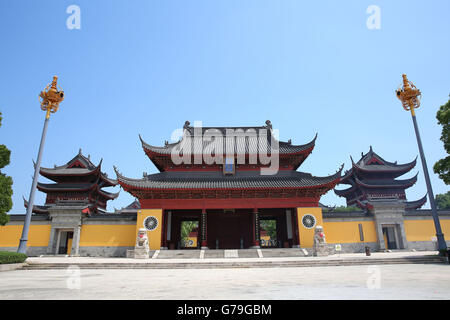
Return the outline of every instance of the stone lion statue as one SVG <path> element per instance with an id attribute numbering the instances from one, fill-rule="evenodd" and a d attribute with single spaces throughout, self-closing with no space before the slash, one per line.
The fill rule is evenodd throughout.
<path id="1" fill-rule="evenodd" d="M 317 225 L 314 231 L 313 257 L 314 256 L 328 256 L 330 252 L 328 245 L 326 244 L 326 240 L 323 228 L 324 227 Z"/>
<path id="2" fill-rule="evenodd" d="M 141 247 L 148 247 L 148 241 L 147 230 L 144 228 L 140 228 L 138 231 L 138 233 L 136 241 L 136 248 Z"/>
<path id="3" fill-rule="evenodd" d="M 141 259 L 148 259 L 149 257 L 149 244 L 148 240 L 147 231 L 145 228 L 140 228 L 138 231 L 135 248 L 134 251 L 134 258 Z"/>
<path id="4" fill-rule="evenodd" d="M 314 233 L 314 244 L 325 243 L 326 243 L 326 239 L 323 228 L 323 227 L 319 225 L 317 226 L 316 227 Z"/>

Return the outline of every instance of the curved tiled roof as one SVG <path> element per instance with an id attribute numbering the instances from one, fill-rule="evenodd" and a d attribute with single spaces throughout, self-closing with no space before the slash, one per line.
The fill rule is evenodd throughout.
<path id="1" fill-rule="evenodd" d="M 390 162 L 385 160 L 373 151 L 372 147 L 370 145 L 370 150 L 366 154 L 361 156 L 361 158 L 356 164 L 350 156 L 352 163 L 352 168 L 368 172 L 394 172 L 398 173 L 398 176 L 410 171 L 416 165 L 417 157 L 412 161 L 408 163 L 402 164 L 397 164 L 397 162 Z M 372 164 L 374 159 L 376 164 Z"/>
<path id="2" fill-rule="evenodd" d="M 64 165 L 58 166 L 55 165 L 54 168 L 50 168 L 40 167 L 40 168 L 44 173 L 57 174 L 57 173 L 64 174 L 68 174 L 73 170 L 73 172 L 78 172 L 89 173 L 96 170 L 101 166 L 102 160 L 100 162 L 97 166 L 92 163 L 89 157 L 85 157 L 82 153 L 80 149 L 78 154 Z M 83 168 L 75 167 L 70 166 L 75 163 L 78 162 L 83 166 Z M 66 171 L 68 169 L 71 171 Z"/>
<path id="3" fill-rule="evenodd" d="M 342 197 L 352 192 L 357 189 L 355 185 L 352 185 L 352 186 L 346 189 L 340 190 L 338 190 L 334 189 L 335 194 Z"/>
<path id="4" fill-rule="evenodd" d="M 400 180 L 385 180 L 387 179 L 379 180 L 361 180 L 355 177 L 355 182 L 359 185 L 368 188 L 408 188 L 414 184 L 417 180 L 418 173 L 413 177 L 408 179 Z"/>
<path id="5" fill-rule="evenodd" d="M 197 172 L 164 172 L 146 176 L 141 179 L 133 179 L 125 177 L 118 172 L 116 167 L 115 170 L 119 184 L 134 188 L 145 189 L 239 189 L 243 188 L 247 189 L 270 188 L 304 188 L 321 186 L 339 182 L 342 167 L 336 174 L 325 177 L 315 177 L 310 174 L 294 171 L 280 171 L 275 175 L 272 176 L 260 175 L 259 171 L 247 171 L 237 172 L 232 176 L 225 176 L 220 172 L 205 172 L 201 171 Z"/>
<path id="6" fill-rule="evenodd" d="M 92 175 L 99 176 L 101 180 L 105 181 L 105 186 L 113 186 L 117 185 L 117 180 L 112 179 L 108 178 L 106 173 L 101 172 L 101 165 L 103 160 L 101 159 L 98 165 L 94 165 L 90 160 L 90 157 L 86 157 L 82 154 L 80 149 L 79 153 L 75 157 L 65 164 L 61 166 L 56 166 L 56 164 L 54 168 L 50 168 L 40 167 L 40 174 L 45 177 L 56 182 L 65 181 L 60 178 L 66 176 L 65 180 L 67 180 L 67 177 L 74 176 L 87 176 Z M 77 162 L 85 167 L 70 167 Z"/>
<path id="7" fill-rule="evenodd" d="M 97 190 L 100 194 L 107 198 L 111 200 L 115 199 L 119 196 L 120 192 L 120 189 L 119 192 L 115 193 L 108 192 L 103 190 L 99 187 L 98 186 Z"/>
<path id="8" fill-rule="evenodd" d="M 81 191 L 94 189 L 97 185 L 97 183 L 96 182 L 90 183 L 61 183 L 47 184 L 38 182 L 37 185 L 38 190 L 43 191 L 55 191 L 59 190 L 64 191 Z"/>
<path id="9" fill-rule="evenodd" d="M 262 127 L 201 127 L 201 133 L 202 137 L 208 137 L 208 134 L 212 138 L 217 136 L 222 137 L 222 148 L 224 155 L 234 145 L 232 154 L 256 154 L 260 152 L 270 153 L 271 149 L 271 140 L 277 141 L 272 132 L 270 127 L 264 126 Z M 183 135 L 182 139 L 175 143 L 168 143 L 164 146 L 154 146 L 147 143 L 142 139 L 141 135 L 139 135 L 144 150 L 163 155 L 170 155 L 175 148 L 187 148 L 189 139 L 195 139 L 195 130 L 200 128 L 185 126 L 183 131 Z M 303 145 L 292 145 L 291 142 L 278 141 L 279 154 L 294 154 L 313 149 L 317 138 L 317 133 L 311 142 Z M 206 148 L 214 140 L 203 139 L 202 145 L 198 145 L 191 140 L 190 147 L 191 154 L 207 154 Z M 266 149 L 261 151 L 260 148 L 265 146 L 259 144 L 256 138 L 260 132 L 267 135 L 267 140 Z M 267 130 L 262 132 L 259 130 Z"/>
<path id="10" fill-rule="evenodd" d="M 426 203 L 427 199 L 427 194 L 425 194 L 425 196 L 415 201 L 412 201 L 406 202 L 406 210 L 413 210 L 418 209 L 424 205 Z"/>

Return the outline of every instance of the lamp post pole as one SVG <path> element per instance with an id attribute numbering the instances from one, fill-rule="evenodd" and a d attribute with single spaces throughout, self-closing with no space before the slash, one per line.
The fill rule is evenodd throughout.
<path id="1" fill-rule="evenodd" d="M 446 242 L 441 227 L 435 203 L 434 195 L 428 171 L 426 160 L 424 153 L 419 131 L 414 109 L 418 108 L 420 105 L 420 98 L 421 94 L 419 88 L 418 90 L 412 82 L 408 81 L 407 76 L 403 73 L 403 87 L 395 91 L 398 98 L 402 103 L 404 109 L 411 112 L 413 123 L 418 145 L 425 178 L 428 196 L 430 203 L 433 218 L 436 231 L 436 235 L 438 244 L 438 250 L 441 252 L 447 249 Z"/>
<path id="2" fill-rule="evenodd" d="M 41 102 L 41 109 L 46 111 L 46 115 L 37 158 L 29 199 L 21 237 L 17 253 L 26 253 L 27 247 L 28 236 L 34 202 L 34 197 L 37 184 L 38 176 L 40 169 L 41 160 L 49 121 L 50 117 L 50 113 L 54 113 L 58 110 L 59 104 L 64 98 L 64 92 L 57 89 L 57 77 L 54 75 L 52 83 L 47 86 L 40 94 Z"/>

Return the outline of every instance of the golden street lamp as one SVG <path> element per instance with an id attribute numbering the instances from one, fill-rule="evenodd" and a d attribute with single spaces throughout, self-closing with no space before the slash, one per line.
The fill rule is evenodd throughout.
<path id="1" fill-rule="evenodd" d="M 411 112 L 413 122 L 418 145 L 427 187 L 428 196 L 430 203 L 433 218 L 435 226 L 439 252 L 443 254 L 447 249 L 447 247 L 440 223 L 436 208 L 434 196 L 431 184 L 427 166 L 419 131 L 414 109 L 420 108 L 420 101 L 421 93 L 412 82 L 408 80 L 406 75 L 403 73 L 403 88 L 396 90 L 397 97 L 402 103 L 404 109 Z"/>
<path id="2" fill-rule="evenodd" d="M 42 155 L 48 124 L 50 113 L 55 113 L 58 109 L 61 102 L 64 98 L 64 93 L 62 90 L 58 90 L 57 81 L 57 76 L 53 76 L 53 80 L 40 94 L 40 105 L 42 110 L 46 111 L 46 115 L 37 160 L 35 166 L 35 170 L 29 198 L 28 205 L 21 237 L 18 249 L 18 253 L 26 253 L 29 229 L 34 201 L 34 196 L 36 188 Z"/>

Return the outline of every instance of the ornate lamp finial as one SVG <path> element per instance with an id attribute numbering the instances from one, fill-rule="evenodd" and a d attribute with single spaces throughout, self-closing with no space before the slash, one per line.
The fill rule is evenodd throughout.
<path id="1" fill-rule="evenodd" d="M 57 76 L 53 76 L 53 81 L 39 94 L 41 109 L 47 112 L 47 119 L 50 113 L 55 113 L 58 109 L 60 103 L 64 98 L 64 92 L 60 89 L 58 92 L 57 80 Z"/>
<path id="2" fill-rule="evenodd" d="M 414 109 L 419 108 L 420 102 L 421 93 L 412 82 L 408 80 L 406 74 L 402 74 L 403 82 L 403 87 L 396 90 L 397 97 L 402 103 L 403 108 L 407 111 L 411 111 L 412 114 L 415 115 Z"/>

